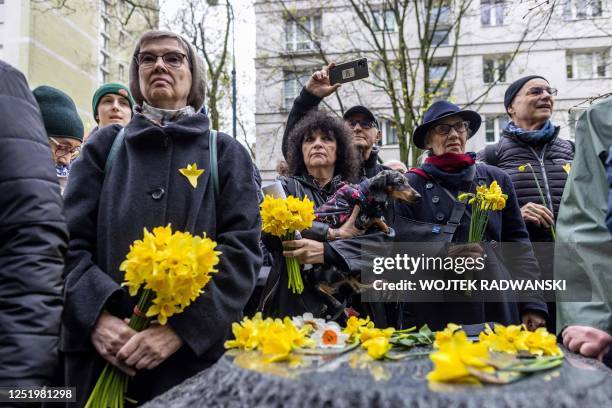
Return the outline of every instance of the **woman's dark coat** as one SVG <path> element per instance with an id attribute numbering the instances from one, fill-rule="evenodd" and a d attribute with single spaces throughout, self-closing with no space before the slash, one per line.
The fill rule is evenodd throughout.
<path id="1" fill-rule="evenodd" d="M 49 145 L 37 104 L 23 75 L 8 64 L 0 61 L 0 120 L 2 124 L 0 131 L 0 215 L 0 386 L 38 386 L 49 385 L 58 366 L 58 346 L 62 301 L 61 297 L 63 258 L 67 246 L 68 236 L 62 209 L 62 201 Z"/>
<path id="2" fill-rule="evenodd" d="M 403 304 L 403 314 L 399 319 L 403 327 L 426 324 L 433 330 L 443 329 L 449 322 L 460 324 L 472 324 L 492 321 L 504 324 L 519 323 L 520 314 L 527 310 L 537 310 L 546 315 L 546 306 L 537 295 L 531 302 L 516 304 L 510 298 L 508 302 L 484 302 L 409 303 Z M 495 211 L 490 215 L 487 232 L 488 241 L 505 242 L 525 242 L 526 255 L 511 260 L 512 264 L 524 273 L 521 277 L 539 278 L 539 271 L 529 243 L 529 237 L 521 215 L 514 189 L 508 175 L 495 167 L 478 164 L 475 171 L 474 184 L 484 183 L 488 185 L 496 179 L 504 193 L 509 196 L 504 211 Z M 443 184 L 456 198 L 459 188 L 440 180 L 441 185 L 428 178 L 424 178 L 416 173 L 412 172 L 405 174 L 411 185 L 422 197 L 420 202 L 411 205 L 395 202 L 395 217 L 393 225 L 396 231 L 396 242 L 410 243 L 418 241 L 406 220 L 414 220 L 422 222 L 443 225 L 447 224 L 453 208 L 453 200 L 441 189 Z M 470 219 L 465 212 L 451 242 L 467 243 Z M 499 268 L 491 267 L 488 261 L 485 271 L 498 274 L 496 278 L 509 279 L 508 274 Z M 421 241 L 436 240 L 437 236 L 432 232 L 430 238 L 426 237 Z M 458 275 L 453 275 L 456 280 Z"/>
<path id="3" fill-rule="evenodd" d="M 336 302 L 316 289 L 320 282 L 333 283 L 350 276 L 360 280 L 361 268 L 368 265 L 364 264 L 362 245 L 379 245 L 393 240 L 393 233 L 374 232 L 354 238 L 325 242 L 328 228 L 326 224 L 315 221 L 312 228 L 302 232 L 302 237 L 324 242 L 324 264 L 314 265 L 312 269 L 306 271 L 302 269 L 302 276 L 305 288 L 303 293 L 299 295 L 293 294 L 288 287 L 288 277 L 280 239 L 264 235 L 266 247 L 270 250 L 274 260 L 260 304 L 260 309 L 265 315 L 275 317 L 294 316 L 309 312 L 318 317 L 342 321 L 346 317 L 343 313 L 346 307 L 352 307 L 361 314 L 368 315 L 380 326 L 386 327 L 387 323 L 383 304 L 366 304 L 359 301 L 360 295 L 349 291 L 336 295 Z M 327 201 L 342 184 L 338 176 L 321 189 L 310 175 L 305 176 L 282 177 L 278 178 L 287 194 L 300 198 L 306 196 L 315 203 L 315 209 Z"/>
<path id="4" fill-rule="evenodd" d="M 62 350 L 66 352 L 67 368 L 67 384 L 76 385 L 79 406 L 86 401 L 104 363 L 95 351 L 90 340 L 92 330 L 103 308 L 121 318 L 131 314 L 135 302 L 120 285 L 124 275 L 118 268 L 133 241 L 143 236 L 143 229 L 172 224 L 173 230 L 187 231 L 199 235 L 205 233 L 218 243 L 217 250 L 222 252 L 218 272 L 205 288 L 204 293 L 181 313 L 170 318 L 168 323 L 184 341 L 182 348 L 153 370 L 141 370 L 131 382 L 128 395 L 142 402 L 148 400 L 213 364 L 224 352 L 223 343 L 231 328 L 231 323 L 241 319 L 242 310 L 252 291 L 261 262 L 259 209 L 252 161 L 244 148 L 225 133 L 218 136 L 218 163 L 220 194 L 216 203 L 210 173 L 208 137 L 209 121 L 203 114 L 192 115 L 162 128 L 153 124 L 140 114 L 136 114 L 126 127 L 124 143 L 116 155 L 111 171 L 105 175 L 104 169 L 108 152 L 120 126 L 114 125 L 99 129 L 84 147 L 82 154 L 73 165 L 65 197 L 66 214 L 71 237 L 66 270 L 64 327 L 62 333 Z M 192 163 L 205 170 L 194 189 L 178 170 Z"/>

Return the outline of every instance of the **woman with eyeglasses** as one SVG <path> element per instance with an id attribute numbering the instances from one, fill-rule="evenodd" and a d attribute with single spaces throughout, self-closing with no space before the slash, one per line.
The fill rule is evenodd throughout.
<path id="1" fill-rule="evenodd" d="M 477 112 L 462 109 L 447 101 L 437 101 L 425 112 L 423 123 L 415 129 L 412 138 L 416 147 L 427 151 L 427 157 L 420 167 L 411 169 L 406 175 L 411 185 L 423 198 L 417 203 L 409 205 L 396 202 L 394 225 L 396 232 L 396 242 L 405 243 L 406 249 L 424 242 L 430 253 L 425 255 L 446 260 L 450 258 L 455 264 L 483 262 L 485 266 L 482 271 L 473 270 L 473 279 L 512 279 L 512 273 L 519 273 L 518 278 L 537 278 L 539 272 L 530 246 L 526 229 L 511 181 L 507 174 L 497 168 L 476 162 L 474 153 L 466 151 L 466 142 L 480 128 L 481 118 Z M 462 325 L 495 322 L 506 324 L 525 324 L 531 331 L 545 324 L 546 306 L 537 292 L 520 298 L 511 293 L 487 293 L 462 289 L 430 293 L 428 297 L 419 299 L 426 301 L 436 296 L 436 302 L 418 303 L 420 302 L 402 303 L 396 325 L 404 327 L 426 324 L 433 330 L 443 329 L 450 322 Z M 478 185 L 489 185 L 495 180 L 508 197 L 504 210 L 490 213 L 484 244 L 467 243 L 471 217 L 471 206 L 459 201 L 457 197 L 461 192 L 474 192 Z M 469 278 L 469 274 L 464 277 L 460 268 L 446 270 L 421 270 L 414 272 L 417 279 L 428 279 L 459 280 Z M 512 260 L 512 269 L 504 266 L 509 260 L 498 259 L 491 247 L 504 242 L 512 242 L 524 252 Z M 421 253 L 419 248 L 419 253 L 409 254 L 418 257 Z"/>
<path id="2" fill-rule="evenodd" d="M 543 77 L 538 75 L 529 75 L 516 80 L 507 88 L 504 98 L 504 106 L 511 120 L 504 129 L 498 142 L 488 146 L 479 153 L 479 158 L 489 164 L 497 167 L 509 174 L 516 191 L 522 216 L 527 226 L 531 242 L 537 242 L 534 248 L 543 277 L 549 279 L 553 279 L 554 241 L 554 228 L 567 178 L 574 156 L 574 143 L 559 136 L 560 127 L 551 122 L 557 90 Z M 549 307 L 550 317 L 547 324 L 549 331 L 555 332 L 555 311 L 554 294 L 551 293 Z M 525 171 L 520 171 L 519 166 L 530 165 Z M 538 178 L 537 185 L 532 170 Z M 545 202 L 541 201 L 543 194 Z"/>
<path id="3" fill-rule="evenodd" d="M 116 123 L 101 128 L 85 146 L 73 169 L 73 177 L 67 188 L 65 210 L 71 240 L 66 260 L 65 305 L 61 349 L 66 353 L 66 384 L 77 387 L 77 406 L 84 406 L 104 365 L 110 363 L 132 376 L 126 395 L 142 404 L 213 364 L 224 352 L 223 344 L 233 322 L 239 320 L 252 290 L 261 264 L 259 207 L 252 160 L 244 147 L 228 135 L 219 132 L 216 140 L 217 164 L 211 163 L 209 117 L 199 112 L 203 104 L 205 87 L 203 64 L 192 46 L 178 34 L 162 31 L 151 31 L 144 34 L 136 45 L 130 70 L 130 89 L 136 104 L 132 120 L 124 127 Z M 124 274 L 118 270 L 134 240 L 141 239 L 144 229 L 171 224 L 172 229 L 210 237 L 218 243 L 217 250 L 221 252 L 218 270 L 201 295 L 181 313 L 169 318 L 167 324 L 161 325 L 154 321 L 149 328 L 137 333 L 128 326 L 124 319 L 132 315 L 136 300 L 121 285 Z M 178 171 L 195 163 L 203 171 L 194 183 Z M 218 195 L 214 187 L 214 167 L 218 176 Z"/>
<path id="4" fill-rule="evenodd" d="M 39 106 L 41 114 L 49 142 L 61 191 L 63 194 L 69 175 L 71 162 L 79 155 L 83 140 L 84 130 L 83 124 L 78 114 L 75 104 L 69 95 L 58 89 L 50 86 L 40 86 L 33 90 L 33 94 Z"/>

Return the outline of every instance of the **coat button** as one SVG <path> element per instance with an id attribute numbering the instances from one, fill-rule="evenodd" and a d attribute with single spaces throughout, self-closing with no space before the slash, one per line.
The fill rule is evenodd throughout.
<path id="1" fill-rule="evenodd" d="M 431 203 L 437 204 L 440 200 L 439 196 L 433 196 L 431 201 L 433 202 Z"/>
<path id="2" fill-rule="evenodd" d="M 441 221 L 444 220 L 445 216 L 444 213 L 438 212 L 440 213 L 437 213 L 435 217 L 437 221 Z"/>
<path id="3" fill-rule="evenodd" d="M 432 189 L 434 185 L 432 184 L 434 183 L 428 182 L 425 187 L 427 188 L 425 189 Z"/>
<path id="4" fill-rule="evenodd" d="M 165 193 L 165 191 L 162 187 L 155 189 L 151 194 L 152 198 L 156 200 L 158 200 L 162 198 Z"/>

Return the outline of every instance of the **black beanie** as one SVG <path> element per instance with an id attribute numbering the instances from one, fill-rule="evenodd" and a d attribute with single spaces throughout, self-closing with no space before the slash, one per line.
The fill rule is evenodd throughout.
<path id="1" fill-rule="evenodd" d="M 547 78 L 537 75 L 529 75 L 519 79 L 515 81 L 509 86 L 505 92 L 504 99 L 504 107 L 508 113 L 508 108 L 511 104 L 516 95 L 525 84 L 532 79 L 539 78 L 543 79 L 548 82 Z"/>
<path id="2" fill-rule="evenodd" d="M 64 137 L 76 139 L 82 141 L 84 132 L 84 126 L 77 112 L 76 106 L 73 101 L 67 94 L 56 88 L 48 86 L 40 86 L 33 90 L 33 94 L 38 103 L 46 131 L 48 137 Z"/>

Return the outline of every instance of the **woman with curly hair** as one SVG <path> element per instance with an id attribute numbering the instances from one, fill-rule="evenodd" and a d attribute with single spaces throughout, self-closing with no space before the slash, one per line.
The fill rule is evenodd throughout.
<path id="1" fill-rule="evenodd" d="M 354 312 L 371 317 L 384 324 L 384 312 L 374 310 L 355 301 L 359 298 L 354 289 L 360 285 L 358 281 L 361 270 L 361 245 L 374 244 L 392 240 L 392 233 L 375 232 L 366 234 L 354 226 L 359 211 L 357 206 L 351 216 L 340 228 L 334 229 L 323 223 L 315 221 L 309 230 L 302 231 L 302 239 L 282 242 L 276 237 L 264 236 L 264 241 L 272 254 L 274 261 L 262 297 L 259 308 L 265 315 L 275 317 L 302 315 L 307 312 L 319 317 L 342 322 L 350 314 Z M 278 178 L 286 194 L 300 198 L 307 197 L 315 203 L 315 209 L 322 205 L 346 182 L 357 182 L 360 162 L 352 143 L 350 129 L 339 119 L 325 112 L 313 111 L 298 123 L 289 136 L 287 157 L 288 175 Z M 295 257 L 300 264 L 304 290 L 301 294 L 294 294 L 288 287 L 288 275 L 283 257 Z"/>

